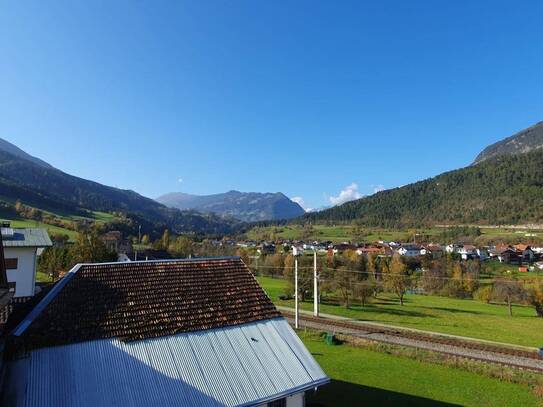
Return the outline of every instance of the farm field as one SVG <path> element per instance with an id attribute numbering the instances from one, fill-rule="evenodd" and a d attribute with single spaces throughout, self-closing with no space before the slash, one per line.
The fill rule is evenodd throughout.
<path id="1" fill-rule="evenodd" d="M 322 387 L 315 393 L 310 393 L 307 399 L 308 407 L 328 407 L 365 405 L 378 406 L 451 406 L 455 405 L 496 407 L 501 406 L 537 406 L 537 401 L 529 386 L 505 382 L 451 367 L 423 362 L 400 356 L 391 355 L 349 345 L 329 346 L 316 334 L 302 331 L 297 333 L 333 382 Z"/>
<path id="2" fill-rule="evenodd" d="M 363 307 L 359 305 L 353 305 L 348 309 L 342 306 L 331 303 L 322 303 L 320 310 L 324 313 L 352 318 L 358 320 L 382 323 L 435 332 L 462 336 L 532 347 L 543 347 L 543 318 L 536 318 L 534 308 L 524 306 L 513 306 L 513 317 L 508 316 L 507 307 L 503 305 L 489 304 L 473 300 L 466 300 L 435 296 L 417 295 L 406 295 L 405 306 L 400 306 L 396 298 L 387 293 L 381 293 L 377 299 Z M 257 277 L 259 282 L 276 305 L 294 307 L 294 300 L 280 300 L 279 296 L 284 294 L 285 280 L 266 277 Z M 301 308 L 307 310 L 312 310 L 312 302 L 303 302 Z"/>
<path id="3" fill-rule="evenodd" d="M 311 229 L 307 230 L 298 225 L 286 225 L 284 226 L 273 226 L 261 228 L 255 228 L 248 232 L 248 238 L 256 240 L 260 240 L 264 235 L 272 235 L 276 238 L 291 239 L 296 239 L 319 240 L 338 242 L 346 241 L 375 242 L 380 240 L 391 241 L 405 241 L 412 238 L 415 234 L 437 238 L 445 229 L 439 227 L 419 229 L 393 230 L 374 228 L 357 228 L 356 226 L 344 225 L 333 226 L 319 225 L 313 225 Z M 532 237 L 543 238 L 543 231 L 528 231 L 503 228 L 488 228 L 480 227 L 482 236 L 490 238 L 520 238 L 524 237 L 528 234 Z"/>

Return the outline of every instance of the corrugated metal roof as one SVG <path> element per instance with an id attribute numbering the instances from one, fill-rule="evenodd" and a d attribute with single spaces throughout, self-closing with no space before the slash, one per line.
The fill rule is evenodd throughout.
<path id="1" fill-rule="evenodd" d="M 48 234 L 47 230 L 42 228 L 22 228 L 20 229 L 12 229 L 14 234 L 4 236 L 3 243 L 3 247 L 48 247 L 53 245 Z"/>
<path id="2" fill-rule="evenodd" d="M 33 350 L 26 358 L 11 362 L 8 366 L 3 405 L 12 405 L 49 407 L 122 406 L 246 406 L 262 403 L 316 387 L 327 382 L 328 378 L 283 317 L 229 327 L 181 334 L 126 343 L 113 338 Z"/>

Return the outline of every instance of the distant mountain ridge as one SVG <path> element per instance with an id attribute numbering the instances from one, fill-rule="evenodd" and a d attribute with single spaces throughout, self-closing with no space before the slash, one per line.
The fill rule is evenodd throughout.
<path id="1" fill-rule="evenodd" d="M 19 150 L 16 155 L 12 153 L 14 145 L 6 146 L 10 151 L 3 150 L 4 143 L 0 148 L 0 201 L 12 206 L 17 199 L 30 206 L 54 212 L 78 214 L 83 210 L 125 213 L 131 220 L 132 226 L 142 224 L 142 229 L 147 232 L 161 233 L 165 227 L 177 233 L 222 234 L 231 233 L 239 227 L 240 222 L 208 214 L 202 214 L 195 211 L 183 211 L 170 208 L 130 190 L 124 190 L 104 185 L 67 174 L 38 159 L 27 159 L 25 153 Z"/>
<path id="2" fill-rule="evenodd" d="M 11 143 L 1 138 L 0 139 L 0 150 L 8 153 L 20 158 L 27 160 L 45 168 L 55 168 L 43 160 L 42 160 L 27 153 Z"/>
<path id="3" fill-rule="evenodd" d="M 221 216 L 229 216 L 243 221 L 252 222 L 268 220 L 291 219 L 302 215 L 306 212 L 298 203 L 294 202 L 282 193 L 271 193 L 241 192 L 232 190 L 228 192 L 210 195 L 193 195 L 179 192 L 166 194 L 156 199 L 159 202 L 165 205 L 179 209 L 192 209 L 206 213 L 214 213 Z"/>
<path id="4" fill-rule="evenodd" d="M 490 145 L 480 152 L 473 163 L 476 164 L 497 156 L 502 155 L 523 154 L 543 147 L 543 122 L 540 122 L 511 136 Z"/>

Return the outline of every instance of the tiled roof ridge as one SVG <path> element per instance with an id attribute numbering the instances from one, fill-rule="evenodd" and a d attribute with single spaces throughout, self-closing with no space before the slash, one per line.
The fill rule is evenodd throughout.
<path id="1" fill-rule="evenodd" d="M 82 268 L 86 266 L 102 266 L 113 265 L 118 266 L 122 265 L 149 264 L 154 264 L 165 263 L 169 264 L 174 263 L 186 263 L 195 262 L 193 263 L 225 260 L 241 260 L 241 256 L 218 256 L 216 257 L 197 258 L 175 259 L 147 260 L 127 262 L 112 262 L 90 263 L 79 263 L 67 272 L 65 276 L 61 279 L 18 325 L 10 334 L 14 336 L 21 336 L 25 331 L 59 293 L 74 275 Z"/>
<path id="2" fill-rule="evenodd" d="M 30 348 L 59 345 L 102 338 L 116 337 L 124 341 L 129 341 L 229 326 L 278 317 L 280 314 L 241 258 L 237 257 L 224 257 L 162 260 L 152 261 L 78 264 L 68 272 L 18 325 L 12 332 L 13 338 L 28 344 Z"/>

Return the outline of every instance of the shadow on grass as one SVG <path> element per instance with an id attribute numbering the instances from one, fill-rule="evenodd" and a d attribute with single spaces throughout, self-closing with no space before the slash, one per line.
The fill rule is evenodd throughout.
<path id="1" fill-rule="evenodd" d="M 353 406 L 388 406 L 392 407 L 403 406 L 423 406 L 450 407 L 458 405 L 415 396 L 366 386 L 336 380 L 332 380 L 331 383 L 320 388 L 315 392 L 308 392 L 306 399 L 306 407 L 330 407 Z"/>
<path id="2" fill-rule="evenodd" d="M 445 307 L 437 307 L 431 306 L 425 307 L 427 306 L 423 307 L 430 310 L 435 310 L 454 313 L 460 313 L 478 315 L 482 315 L 486 313 L 478 311 L 462 309 Z"/>

